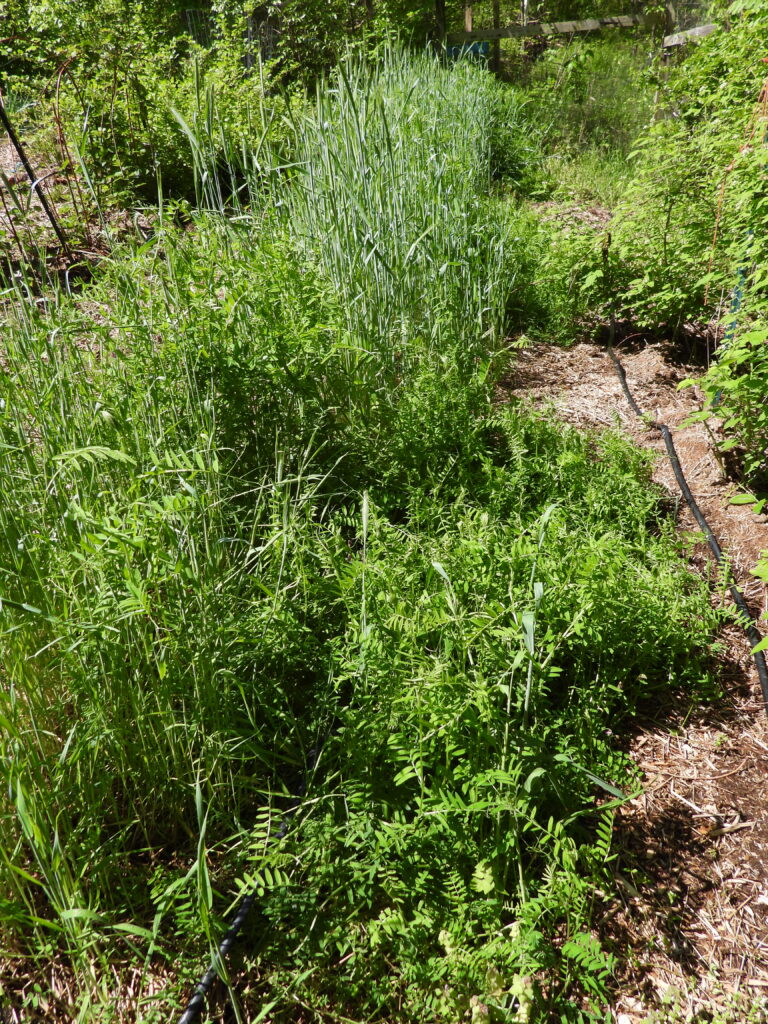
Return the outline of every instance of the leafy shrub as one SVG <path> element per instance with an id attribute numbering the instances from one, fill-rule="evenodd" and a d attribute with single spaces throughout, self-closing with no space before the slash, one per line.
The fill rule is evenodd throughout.
<path id="1" fill-rule="evenodd" d="M 743 329 L 721 349 L 716 360 L 701 381 L 708 399 L 707 411 L 716 413 L 723 418 L 723 426 L 728 436 L 720 447 L 727 451 L 739 446 L 742 451 L 743 466 L 749 478 L 764 489 L 768 467 L 768 413 L 765 402 L 766 386 L 768 382 L 768 330 L 761 324 L 765 322 L 763 318 L 751 329 Z"/>
<path id="2" fill-rule="evenodd" d="M 686 319 L 718 314 L 714 304 L 709 312 L 702 309 L 706 292 L 717 304 L 723 291 L 731 291 L 747 234 L 756 213 L 752 199 L 757 182 L 750 150 L 743 150 L 762 80 L 751 56 L 765 43 L 768 21 L 756 13 L 732 21 L 729 31 L 715 32 L 680 58 L 667 79 L 660 79 L 667 116 L 650 126 L 640 139 L 635 152 L 637 171 L 613 226 L 614 243 L 625 270 L 620 286 L 622 302 L 641 324 L 669 323 L 673 328 Z M 717 225 L 717 244 L 713 249 L 713 236 Z"/>
<path id="3" fill-rule="evenodd" d="M 8 3 L 7 37 L 0 41 L 0 57 L 4 58 L 3 79 L 15 91 L 29 91 L 38 98 L 37 131 L 43 136 L 56 115 L 71 149 L 81 155 L 99 199 L 108 203 L 156 199 L 160 178 L 165 196 L 194 197 L 188 140 L 174 113 L 203 132 L 210 107 L 209 93 L 226 93 L 227 101 L 218 105 L 217 136 L 211 138 L 221 173 L 242 174 L 243 153 L 256 148 L 265 130 L 265 117 L 274 126 L 273 142 L 280 140 L 279 118 L 297 99 L 297 92 L 273 96 L 265 109 L 264 96 L 269 78 L 255 60 L 249 60 L 245 34 L 246 12 L 242 5 L 214 7 L 199 13 L 208 25 L 204 46 L 193 41 L 183 6 L 145 0 L 127 5 L 111 0 L 88 0 L 74 5 L 55 0 L 33 5 Z"/>

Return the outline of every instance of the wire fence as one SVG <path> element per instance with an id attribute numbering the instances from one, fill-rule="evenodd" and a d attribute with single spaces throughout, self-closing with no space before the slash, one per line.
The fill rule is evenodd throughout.
<path id="1" fill-rule="evenodd" d="M 243 36 L 243 50 L 242 57 L 244 65 L 249 69 L 255 66 L 260 58 L 268 61 L 276 56 L 281 29 L 275 19 L 265 16 L 262 11 L 256 9 L 248 16 Z M 196 44 L 209 50 L 217 40 L 219 34 L 214 13 L 208 8 L 189 8 L 182 11 L 183 28 Z"/>

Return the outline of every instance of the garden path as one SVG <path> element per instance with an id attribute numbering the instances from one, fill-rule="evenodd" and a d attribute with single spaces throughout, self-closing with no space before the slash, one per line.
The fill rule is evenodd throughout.
<path id="1" fill-rule="evenodd" d="M 719 1009 L 753 1003 L 768 994 L 768 804 L 765 781 L 768 770 L 768 724 L 748 641 L 737 624 L 723 627 L 713 665 L 724 695 L 710 705 L 691 707 L 682 694 L 671 694 L 667 706 L 650 708 L 630 735 L 620 737 L 643 774 L 644 792 L 617 812 L 615 872 L 619 897 L 606 897 L 599 926 L 606 943 L 615 947 L 622 965 L 613 1009 L 618 1024 L 634 1024 L 661 1010 L 664 1020 L 711 1020 Z M 754 616 L 768 611 L 765 587 L 751 572 L 761 552 L 768 549 L 768 518 L 729 501 L 740 488 L 716 447 L 720 425 L 714 420 L 686 425 L 684 421 L 704 403 L 697 386 L 678 390 L 679 381 L 700 374 L 709 354 L 705 344 L 657 342 L 635 334 L 616 344 L 637 404 L 670 427 L 691 490 L 730 559 Z M 589 429 L 619 428 L 638 444 L 659 454 L 652 477 L 667 493 L 681 532 L 687 539 L 691 569 L 710 579 L 714 602 L 730 603 L 708 548 L 679 492 L 658 431 L 639 421 L 627 404 L 605 345 L 583 342 L 567 349 L 537 343 L 522 351 L 499 391 L 499 400 L 515 399 L 553 410 L 563 421 Z M 758 628 L 768 634 L 764 618 Z"/>

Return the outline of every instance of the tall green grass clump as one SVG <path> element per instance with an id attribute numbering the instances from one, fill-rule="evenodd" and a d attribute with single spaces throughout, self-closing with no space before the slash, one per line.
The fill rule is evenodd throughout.
<path id="1" fill-rule="evenodd" d="M 322 378 L 295 382 L 288 403 L 301 396 L 305 428 L 292 419 L 296 431 L 322 449 L 324 462 L 359 488 L 376 479 L 422 473 L 425 446 L 433 442 L 446 451 L 485 398 L 483 378 L 498 355 L 510 314 L 524 307 L 523 290 L 532 272 L 531 223 L 511 208 L 488 201 L 501 137 L 511 161 L 516 158 L 512 143 L 522 138 L 522 116 L 514 103 L 502 104 L 501 87 L 490 76 L 463 62 L 449 70 L 428 54 L 414 56 L 387 50 L 375 67 L 351 57 L 318 92 L 314 109 L 292 120 L 288 148 L 294 157 L 285 167 L 266 142 L 242 169 L 250 184 L 250 218 L 258 210 L 261 236 L 296 259 L 298 275 L 308 265 L 323 283 L 335 313 L 325 337 L 333 342 L 324 358 Z M 412 388 L 429 388 L 446 375 L 457 383 L 439 402 L 425 407 L 424 415 L 442 417 L 421 445 L 404 447 L 402 417 L 412 418 Z M 226 375 L 233 408 L 223 419 L 239 424 L 247 390 L 257 388 L 266 363 L 248 342 L 255 377 L 244 376 L 240 358 L 222 364 L 219 350 L 211 350 L 211 372 Z M 209 206 L 224 209 L 227 205 L 211 186 L 216 168 L 206 160 L 207 139 L 217 132 L 209 117 L 202 133 L 192 126 L 202 192 Z M 238 298 L 232 317 L 247 322 L 274 315 L 245 285 L 248 293 Z M 256 460 L 273 455 L 271 438 L 265 455 L 254 455 L 255 435 L 249 420 L 243 442 Z"/>
<path id="2" fill-rule="evenodd" d="M 257 888 L 259 941 L 249 936 L 246 1020 L 270 1005 L 275 1019 L 294 1019 L 297 1005 L 316 1017 L 452 1021 L 471 1011 L 507 1019 L 576 1019 L 575 999 L 599 1007 L 613 963 L 590 930 L 596 883 L 610 885 L 611 803 L 634 783 L 608 731 L 644 697 L 699 678 L 702 641 L 714 626 L 708 601 L 683 568 L 642 457 L 618 438 L 587 438 L 539 416 L 494 407 L 494 385 L 504 365 L 503 337 L 534 264 L 527 221 L 489 201 L 494 133 L 500 132 L 498 87 L 483 70 L 391 53 L 374 67 L 351 61 L 318 94 L 316 113 L 291 125 L 295 161 L 280 165 L 265 146 L 251 155 L 249 206 L 215 211 L 205 136 L 217 123 L 189 126 L 204 204 L 184 230 L 163 210 L 152 241 L 118 251 L 79 298 L 57 295 L 5 307 L 0 389 L 0 575 L 2 670 L 0 697 L 0 885 L 2 949 L 18 966 L 11 995 L 24 1006 L 26 980 L 35 976 L 49 1020 L 109 1020 L 122 976 L 131 977 L 133 1019 L 170 1012 L 222 929 L 222 915 L 245 886 Z M 283 842 L 274 833 L 303 779 L 307 797 Z M 164 974 L 168 998 L 150 1001 Z"/>
<path id="3" fill-rule="evenodd" d="M 415 333 L 431 347 L 441 347 L 448 319 L 452 326 L 452 344 L 462 336 L 470 349 L 492 349 L 501 335 L 507 293 L 510 241 L 505 225 L 489 224 L 490 146 L 495 133 L 494 82 L 464 62 L 449 74 L 428 54 L 415 59 L 401 51 L 389 51 L 374 75 L 363 61 L 342 66 L 330 87 L 319 89 L 313 114 L 297 127 L 297 152 L 304 171 L 292 184 L 287 197 L 293 231 L 320 255 L 321 265 L 346 311 L 350 331 L 377 347 L 387 343 L 408 358 L 407 334 Z"/>

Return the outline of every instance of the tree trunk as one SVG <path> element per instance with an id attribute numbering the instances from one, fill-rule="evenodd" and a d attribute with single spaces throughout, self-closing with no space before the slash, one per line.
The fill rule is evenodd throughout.
<path id="1" fill-rule="evenodd" d="M 444 44 L 446 32 L 446 17 L 445 0 L 435 0 L 435 20 L 437 41 L 440 46 Z"/>

